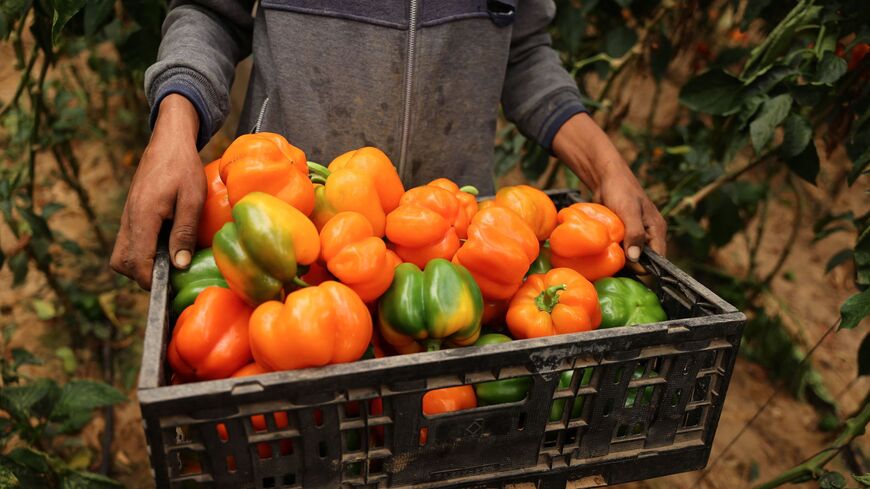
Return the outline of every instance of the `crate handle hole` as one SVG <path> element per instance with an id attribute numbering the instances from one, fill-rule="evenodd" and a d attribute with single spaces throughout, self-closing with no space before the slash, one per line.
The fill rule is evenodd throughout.
<path id="1" fill-rule="evenodd" d="M 295 484 L 296 480 L 296 478 L 295 473 L 288 473 L 283 476 L 283 481 L 282 481 L 285 486 L 290 486 Z"/>
<path id="2" fill-rule="evenodd" d="M 677 389 L 677 390 L 673 392 L 671 400 L 671 407 L 676 407 L 680 402 L 681 397 L 682 393 L 682 389 Z"/>
<path id="3" fill-rule="evenodd" d="M 328 452 L 327 451 L 327 446 L 325 441 L 321 441 L 320 443 L 319 441 L 318 449 L 320 458 L 326 458 Z"/>
<path id="4" fill-rule="evenodd" d="M 267 478 L 263 478 L 262 483 L 263 481 L 263 488 L 266 489 L 274 488 L 275 486 L 275 478 L 273 477 L 265 477 Z"/>
<path id="5" fill-rule="evenodd" d="M 602 417 L 608 417 L 611 413 L 613 409 L 614 405 L 614 399 L 611 398 L 606 401 L 602 415 Z"/>
<path id="6" fill-rule="evenodd" d="M 625 366 L 620 366 L 616 371 L 616 373 L 614 377 L 614 382 L 612 382 L 616 385 L 620 384 L 622 378 L 625 370 Z"/>
<path id="7" fill-rule="evenodd" d="M 525 412 L 521 412 L 518 417 L 517 426 L 517 430 L 520 431 L 524 430 L 526 422 L 526 414 Z"/>

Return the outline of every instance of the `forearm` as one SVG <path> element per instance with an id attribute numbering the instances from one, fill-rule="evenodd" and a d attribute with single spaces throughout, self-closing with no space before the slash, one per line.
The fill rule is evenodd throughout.
<path id="1" fill-rule="evenodd" d="M 552 147 L 553 153 L 573 171 L 591 190 L 596 191 L 600 188 L 601 183 L 607 176 L 616 173 L 630 173 L 629 169 L 610 139 L 587 113 L 581 113 L 575 115 L 565 122 L 553 138 Z"/>

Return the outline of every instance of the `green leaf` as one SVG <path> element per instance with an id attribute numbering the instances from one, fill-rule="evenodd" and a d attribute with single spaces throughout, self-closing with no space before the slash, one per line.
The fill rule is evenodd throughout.
<path id="1" fill-rule="evenodd" d="M 20 251 L 8 259 L 8 264 L 13 273 L 13 288 L 22 285 L 27 276 L 28 272 L 28 259 L 27 255 L 24 251 Z"/>
<path id="2" fill-rule="evenodd" d="M 789 50 L 793 39 L 800 28 L 814 22 L 823 9 L 819 6 L 812 6 L 809 0 L 801 0 L 770 33 L 762 44 L 753 49 L 743 71 L 749 76 L 770 64 Z"/>
<path id="3" fill-rule="evenodd" d="M 870 375 L 870 333 L 867 333 L 863 339 L 858 351 L 858 376 L 865 376 Z"/>
<path id="4" fill-rule="evenodd" d="M 772 137 L 775 129 L 785 119 L 789 112 L 792 104 L 792 97 L 788 94 L 781 94 L 765 102 L 762 107 L 760 113 L 750 125 L 750 136 L 756 153 L 761 153 L 762 149 L 768 144 Z"/>
<path id="5" fill-rule="evenodd" d="M 61 32 L 68 21 L 85 6 L 87 0 L 51 0 L 54 13 L 52 25 L 52 40 L 57 43 Z"/>
<path id="6" fill-rule="evenodd" d="M 16 488 L 20 487 L 20 481 L 15 475 L 13 471 L 4 465 L 0 465 L 0 487 L 7 488 Z"/>
<path id="7" fill-rule="evenodd" d="M 68 432 L 78 428 L 89 420 L 92 411 L 97 408 L 116 404 L 126 400 L 125 396 L 113 387 L 101 382 L 86 380 L 74 380 L 63 386 L 60 398 L 51 414 L 51 421 L 61 422 L 61 431 Z"/>
<path id="8" fill-rule="evenodd" d="M 65 372 L 69 375 L 75 374 L 77 367 L 77 361 L 74 353 L 71 348 L 65 346 L 56 349 L 55 354 L 62 362 L 63 368 Z"/>
<path id="9" fill-rule="evenodd" d="M 820 164 L 815 143 L 811 141 L 804 149 L 801 153 L 794 157 L 787 159 L 786 162 L 792 172 L 808 182 L 815 185 L 817 176 L 820 169 Z"/>
<path id="10" fill-rule="evenodd" d="M 52 470 L 48 459 L 48 455 L 37 450 L 26 447 L 19 447 L 14 449 L 7 455 L 9 459 L 20 465 L 28 468 L 39 473 L 46 473 Z"/>
<path id="11" fill-rule="evenodd" d="M 124 488 L 119 482 L 99 474 L 83 471 L 71 471 L 64 474 L 61 480 L 60 489 L 113 489 Z"/>
<path id="12" fill-rule="evenodd" d="M 85 6 L 84 19 L 85 36 L 92 37 L 97 31 L 106 21 L 109 16 L 112 12 L 115 0 L 89 0 Z"/>
<path id="13" fill-rule="evenodd" d="M 711 70 L 692 79 L 682 87 L 679 97 L 680 102 L 694 111 L 719 115 L 727 115 L 737 112 L 742 104 L 741 91 L 743 85 L 737 78 L 721 70 Z"/>
<path id="14" fill-rule="evenodd" d="M 42 207 L 42 215 L 45 219 L 49 219 L 57 212 L 65 208 L 64 204 L 56 202 L 52 202 Z"/>
<path id="15" fill-rule="evenodd" d="M 632 48 L 638 39 L 637 33 L 632 29 L 623 25 L 609 31 L 605 38 L 605 53 L 614 58 L 618 58 L 622 56 Z"/>
<path id="16" fill-rule="evenodd" d="M 796 113 L 790 113 L 786 119 L 784 125 L 784 138 L 780 150 L 782 157 L 787 158 L 791 158 L 801 153 L 806 147 L 812 138 L 812 128 L 809 121 L 801 115 Z"/>
<path id="17" fill-rule="evenodd" d="M 17 369 L 19 367 L 23 365 L 41 365 L 42 361 L 31 352 L 23 348 L 13 348 L 11 354 L 12 352 L 13 364 L 13 369 Z"/>
<path id="18" fill-rule="evenodd" d="M 36 314 L 39 320 L 48 320 L 52 319 L 57 316 L 57 311 L 55 307 L 52 303 L 45 300 L 36 298 L 37 299 L 32 299 L 31 303 Z"/>
<path id="19" fill-rule="evenodd" d="M 846 482 L 845 477 L 841 474 L 837 472 L 827 472 L 819 479 L 820 489 L 844 489 L 846 486 Z"/>
<path id="20" fill-rule="evenodd" d="M 870 473 L 866 473 L 868 474 L 860 475 L 852 474 L 852 477 L 863 486 L 866 487 L 870 487 Z"/>
<path id="21" fill-rule="evenodd" d="M 79 256 L 85 253 L 81 246 L 75 241 L 67 239 L 61 241 L 60 246 L 65 250 L 75 255 Z"/>
<path id="22" fill-rule="evenodd" d="M 816 75 L 813 80 L 813 84 L 820 85 L 831 85 L 842 77 L 847 72 L 847 62 L 843 59 L 837 56 L 832 52 L 829 51 L 824 53 L 822 60 L 818 64 Z"/>
<path id="23" fill-rule="evenodd" d="M 60 395 L 60 389 L 54 381 L 46 378 L 40 378 L 24 386 L 4 387 L 0 392 L 0 409 L 5 410 L 16 419 L 29 423 L 30 416 L 47 417 L 54 407 L 56 401 Z"/>
<path id="24" fill-rule="evenodd" d="M 848 298 L 842 305 L 840 309 L 841 319 L 840 329 L 853 329 L 865 319 L 870 313 L 870 288 Z"/>
<path id="25" fill-rule="evenodd" d="M 852 249 L 843 249 L 838 252 L 833 256 L 831 257 L 826 265 L 825 272 L 828 273 L 835 268 L 849 260 L 854 258 L 854 253 Z"/>

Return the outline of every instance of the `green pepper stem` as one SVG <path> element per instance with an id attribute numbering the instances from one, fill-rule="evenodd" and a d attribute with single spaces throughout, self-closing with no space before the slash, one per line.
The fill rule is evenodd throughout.
<path id="1" fill-rule="evenodd" d="M 331 173 L 328 168 L 320 164 L 308 160 L 307 165 L 309 172 L 310 172 L 323 177 L 324 179 L 329 177 Z"/>
<path id="2" fill-rule="evenodd" d="M 441 348 L 442 339 L 428 339 L 423 341 L 423 344 L 426 348 L 427 352 L 439 351 Z"/>
<path id="3" fill-rule="evenodd" d="M 566 289 L 566 284 L 560 284 L 549 287 L 541 292 L 535 299 L 535 303 L 539 310 L 551 313 L 554 308 L 559 302 L 559 292 Z"/>
<path id="4" fill-rule="evenodd" d="M 468 193 L 475 196 L 479 195 L 479 190 L 475 187 L 471 185 L 468 185 L 461 187 L 460 190 L 462 192 Z"/>
<path id="5" fill-rule="evenodd" d="M 313 174 L 314 175 L 310 175 L 310 180 L 315 184 L 324 184 L 326 183 L 326 179 L 319 175 Z"/>
<path id="6" fill-rule="evenodd" d="M 301 278 L 299 277 L 295 277 L 292 279 L 292 283 L 297 286 L 303 288 L 312 286 L 305 281 Z"/>

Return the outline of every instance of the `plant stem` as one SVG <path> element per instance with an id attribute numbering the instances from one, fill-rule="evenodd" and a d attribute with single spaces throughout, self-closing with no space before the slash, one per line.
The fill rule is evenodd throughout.
<path id="1" fill-rule="evenodd" d="M 327 167 L 320 164 L 314 162 L 308 161 L 307 165 L 309 172 L 322 177 L 325 179 L 329 177 L 331 173 Z"/>
<path id="2" fill-rule="evenodd" d="M 870 420 L 870 398 L 865 398 L 861 410 L 854 416 L 846 421 L 844 429 L 831 445 L 801 464 L 790 469 L 767 482 L 756 486 L 752 489 L 772 489 L 794 481 L 801 480 L 808 476 L 815 478 L 820 476 L 826 464 L 832 460 L 857 437 L 864 434 L 866 426 Z"/>
<path id="3" fill-rule="evenodd" d="M 73 189 L 78 199 L 80 206 L 85 213 L 97 239 L 101 252 L 107 256 L 110 254 L 111 250 L 107 240 L 99 225 L 99 221 L 91 203 L 89 195 L 77 177 L 79 164 L 70 150 L 68 155 L 73 155 L 71 159 L 66 159 L 57 146 L 53 146 L 51 149 L 57 163 L 62 180 Z M 68 164 L 70 168 L 66 168 Z"/>
<path id="4" fill-rule="evenodd" d="M 18 105 L 18 101 L 30 79 L 30 75 L 38 57 L 38 46 L 34 45 L 30 56 L 14 94 L 7 105 L 0 111 L 0 118 L 7 114 L 11 108 Z"/>
<path id="5" fill-rule="evenodd" d="M 462 192 L 468 193 L 475 196 L 479 195 L 479 190 L 475 187 L 471 185 L 462 186 L 459 190 Z"/>
<path id="6" fill-rule="evenodd" d="M 663 209 L 662 215 L 666 217 L 679 214 L 684 210 L 689 209 L 693 209 L 702 201 L 712 193 L 724 185 L 736 179 L 748 171 L 765 162 L 772 158 L 776 154 L 773 152 L 769 152 L 759 158 L 746 164 L 739 168 L 730 172 L 727 172 L 717 178 L 712 182 L 706 185 L 693 194 L 682 198 L 675 206 Z"/>

